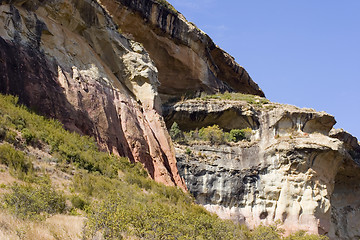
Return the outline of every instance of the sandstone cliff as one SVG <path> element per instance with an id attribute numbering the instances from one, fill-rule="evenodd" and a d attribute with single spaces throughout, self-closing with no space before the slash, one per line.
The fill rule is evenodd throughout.
<path id="1" fill-rule="evenodd" d="M 129 157 L 131 161 L 141 162 L 155 180 L 170 185 L 185 187 L 177 172 L 175 155 L 162 118 L 159 114 L 160 106 L 157 91 L 158 81 L 157 76 L 158 72 L 148 54 L 140 44 L 125 38 L 118 32 L 117 27 L 105 10 L 97 2 L 84 0 L 73 1 L 67 0 L 57 1 L 0 1 L 0 92 L 18 95 L 21 101 L 36 111 L 60 120 L 67 129 L 94 136 L 102 149 Z"/>
<path id="2" fill-rule="evenodd" d="M 200 96 L 206 93 L 233 91 L 264 96 L 262 91 L 243 68 L 236 63 L 232 57 L 215 45 L 209 37 L 170 6 L 154 0 L 0 0 L 0 92 L 18 95 L 20 100 L 35 111 L 61 121 L 67 129 L 95 137 L 100 147 L 110 152 L 129 157 L 130 161 L 141 162 L 156 181 L 189 189 L 200 204 L 221 216 L 253 226 L 281 220 L 288 232 L 301 229 L 316 233 L 326 234 L 333 239 L 359 239 L 360 197 L 359 177 L 360 149 L 357 139 L 344 131 L 332 130 L 335 120 L 329 114 L 283 105 L 270 103 L 266 104 L 257 96 L 251 104 L 245 101 L 193 99 L 162 107 L 169 99 L 184 96 Z M 175 121 L 186 131 L 217 124 L 224 130 L 251 128 L 253 133 L 250 141 L 214 146 L 204 142 L 188 145 L 177 144 L 174 151 L 167 129 Z M 164 109 L 166 122 L 161 115 Z"/>
<path id="3" fill-rule="evenodd" d="M 187 22 L 183 15 L 170 7 L 159 3 L 165 1 L 147 0 L 99 0 L 114 18 L 114 20 L 119 26 L 122 32 L 130 36 L 135 40 L 142 43 L 154 61 L 159 71 L 159 80 L 161 84 L 159 89 L 163 102 L 171 98 L 183 95 L 197 95 L 203 92 L 212 93 L 220 91 L 235 91 L 245 93 L 249 93 L 264 96 L 263 92 L 251 78 L 244 68 L 243 68 L 235 62 L 234 58 L 214 44 L 210 37 L 200 30 L 194 24 Z"/>
<path id="4" fill-rule="evenodd" d="M 229 218 L 253 227 L 262 224 L 270 224 L 280 219 L 285 230 L 292 232 L 301 229 L 314 233 L 326 234 L 332 239 L 358 239 L 360 235 L 359 227 L 360 211 L 360 186 L 359 182 L 360 170 L 359 158 L 360 150 L 357 140 L 348 133 L 338 130 L 333 130 L 329 133 L 336 121 L 331 115 L 309 109 L 300 109 L 293 106 L 269 103 L 265 104 L 252 104 L 242 101 L 221 100 L 217 99 L 185 101 L 165 108 L 166 119 L 169 124 L 176 121 L 181 128 L 188 131 L 200 127 L 217 124 L 225 130 L 250 127 L 253 133 L 250 141 L 215 146 L 202 142 L 175 145 L 180 175 L 184 177 L 187 187 L 201 205 L 224 218 Z"/>

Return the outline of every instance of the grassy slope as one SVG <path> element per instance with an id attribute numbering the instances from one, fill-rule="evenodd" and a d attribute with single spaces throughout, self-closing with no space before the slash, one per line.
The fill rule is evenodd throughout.
<path id="1" fill-rule="evenodd" d="M 230 222 L 221 220 L 194 203 L 191 196 L 174 187 L 168 187 L 150 180 L 140 165 L 130 163 L 127 159 L 114 156 L 98 151 L 96 144 L 92 138 L 65 131 L 59 122 L 47 119 L 30 111 L 25 107 L 18 104 L 16 97 L 0 95 L 0 192 L 1 196 L 0 223 L 0 239 L 35 239 L 56 239 L 89 239 L 100 234 L 106 239 L 274 239 L 281 239 L 279 229 L 272 227 L 261 227 L 252 232 Z M 314 236 L 302 236 L 303 232 L 294 239 L 320 239 Z"/>

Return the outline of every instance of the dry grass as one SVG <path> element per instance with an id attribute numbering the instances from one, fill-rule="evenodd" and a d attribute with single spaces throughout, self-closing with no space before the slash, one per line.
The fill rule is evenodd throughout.
<path id="1" fill-rule="evenodd" d="M 74 240 L 78 239 L 82 239 L 82 231 L 84 223 L 85 218 L 80 216 L 59 215 L 55 215 L 45 221 L 45 225 L 49 227 L 50 231 L 60 239 L 70 239 Z"/>
<path id="2" fill-rule="evenodd" d="M 5 240 L 59 240 L 57 239 L 66 240 L 78 240 L 82 239 L 82 230 L 84 222 L 84 217 L 64 215 L 56 215 L 49 218 L 45 221 L 39 222 L 25 220 L 19 219 L 14 216 L 3 211 L 0 211 L 0 239 Z"/>
<path id="3" fill-rule="evenodd" d="M 8 192 L 8 189 L 7 191 L 6 187 L 11 185 L 15 182 L 21 182 L 21 181 L 17 179 L 12 176 L 11 175 L 8 170 L 8 169 L 9 168 L 2 164 L 0 164 L 0 196 L 6 192 Z M 1 236 L 0 234 L 0 239 L 2 239 Z"/>
<path id="4" fill-rule="evenodd" d="M 49 240 L 82 240 L 82 231 L 85 217 L 65 215 L 55 215 L 48 218 L 44 221 L 23 220 L 7 212 L 6 210 L 0 209 L 0 240 Z M 33 163 L 37 168 L 40 174 L 49 174 L 50 177 L 55 188 L 68 192 L 63 190 L 68 190 L 71 183 L 71 176 L 57 169 L 52 162 L 43 161 L 45 153 L 40 150 L 31 148 L 27 150 L 32 157 Z M 20 184 L 24 182 L 11 175 L 7 166 L 0 164 L 0 199 L 4 193 L 9 192 L 9 186 L 16 182 Z"/>

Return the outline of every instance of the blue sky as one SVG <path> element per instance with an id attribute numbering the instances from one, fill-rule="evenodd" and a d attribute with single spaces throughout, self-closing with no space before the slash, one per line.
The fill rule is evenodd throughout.
<path id="1" fill-rule="evenodd" d="M 247 70 L 254 81 L 258 83 L 265 93 L 267 98 L 274 102 L 293 104 L 300 107 L 310 107 L 320 111 L 325 111 L 335 116 L 337 121 L 336 128 L 343 128 L 360 139 L 360 102 L 359 98 L 360 76 L 360 0 L 337 1 L 333 0 L 271 0 L 245 0 L 167 0 L 187 18 L 210 36 L 216 44 L 235 57 L 237 62 Z"/>

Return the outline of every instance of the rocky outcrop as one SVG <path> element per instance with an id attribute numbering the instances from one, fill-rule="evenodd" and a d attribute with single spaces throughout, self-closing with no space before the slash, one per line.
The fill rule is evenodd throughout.
<path id="1" fill-rule="evenodd" d="M 119 33 L 116 25 L 102 7 L 94 0 L 6 1 L 2 0 L 0 4 L 0 92 L 17 95 L 21 102 L 38 112 L 60 120 L 67 129 L 94 136 L 102 149 L 128 157 L 133 161 L 142 163 L 154 179 L 165 184 L 185 187 L 177 172 L 175 154 L 163 120 L 160 114 L 160 100 L 157 93 L 158 80 L 156 68 L 142 45 L 126 38 Z"/>
<path id="2" fill-rule="evenodd" d="M 236 63 L 232 57 L 215 45 L 209 37 L 170 6 L 154 0 L 0 0 L 0 92 L 19 96 L 20 101 L 39 113 L 60 120 L 67 129 L 94 137 L 102 149 L 127 157 L 134 162 L 141 162 L 156 181 L 185 188 L 181 175 L 199 203 L 222 217 L 245 223 L 252 227 L 262 223 L 269 224 L 280 219 L 287 232 L 303 229 L 315 233 L 327 234 L 332 239 L 359 239 L 360 198 L 360 149 L 357 139 L 344 131 L 332 130 L 335 120 L 331 115 L 309 109 L 301 109 L 291 106 L 269 103 L 260 98 L 264 94 L 243 68 Z M 226 145 L 214 146 L 201 142 L 184 145 L 176 144 L 176 155 L 166 128 L 170 126 L 175 121 L 185 131 L 216 124 L 226 131 L 236 128 L 252 128 L 251 140 Z M 224 91 L 256 94 L 250 102 L 215 99 L 209 100 L 195 99 L 172 104 L 168 100 L 185 96 L 200 96 L 204 93 L 211 93 Z M 160 114 L 165 113 L 166 123 Z M 170 104 L 162 107 L 163 102 Z"/>
<path id="3" fill-rule="evenodd" d="M 203 142 L 175 145 L 180 175 L 184 178 L 189 191 L 194 195 L 198 202 L 221 217 L 244 223 L 251 227 L 261 224 L 270 224 L 280 219 L 288 233 L 302 229 L 313 233 L 326 234 L 332 239 L 357 239 L 359 235 L 359 218 L 360 204 L 358 200 L 360 196 L 360 167 L 357 157 L 359 153 L 358 142 L 351 135 L 333 130 L 329 133 L 336 121 L 331 115 L 309 109 L 300 109 L 292 106 L 277 104 L 249 104 L 243 101 L 217 100 L 198 100 L 184 101 L 165 108 L 166 121 L 170 123 L 175 121 L 186 130 L 193 130 L 198 126 L 217 124 L 225 130 L 250 127 L 253 133 L 250 141 L 243 141 L 226 145 L 212 146 Z"/>
<path id="4" fill-rule="evenodd" d="M 238 129 L 243 129 L 248 127 L 254 129 L 258 129 L 259 125 L 259 117 L 256 111 L 244 102 L 230 101 L 224 101 L 210 100 L 206 101 L 192 100 L 188 100 L 175 105 L 169 104 L 163 106 L 163 111 L 168 128 L 175 122 L 177 122 L 183 131 L 188 131 L 216 124 L 226 131 L 237 128 Z"/>
<path id="5" fill-rule="evenodd" d="M 200 30 L 194 24 L 187 22 L 183 15 L 178 12 L 167 5 L 159 3 L 165 1 L 145 0 L 99 0 L 114 18 L 123 33 L 137 41 L 142 43 L 154 61 L 156 66 L 159 70 L 159 80 L 161 84 L 159 87 L 159 92 L 164 103 L 170 98 L 177 97 L 184 95 L 196 95 L 202 92 L 212 93 L 220 91 L 234 91 L 259 95 L 263 97 L 264 93 L 251 78 L 244 68 L 237 64 L 231 56 L 214 44 L 210 37 Z"/>
<path id="6" fill-rule="evenodd" d="M 360 221 L 359 223 L 360 215 L 360 168 L 359 170 L 360 162 L 360 148 L 359 143 L 356 138 L 352 136 L 348 133 L 342 130 L 332 130 L 329 135 L 342 141 L 346 150 L 349 155 L 344 160 L 342 164 L 339 168 L 335 180 L 334 191 L 331 198 L 332 208 L 332 222 L 330 236 L 337 236 L 333 239 L 360 239 Z"/>

